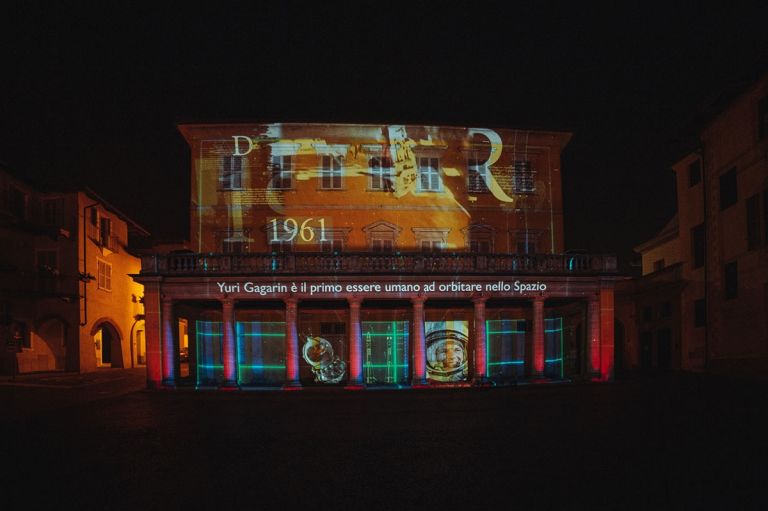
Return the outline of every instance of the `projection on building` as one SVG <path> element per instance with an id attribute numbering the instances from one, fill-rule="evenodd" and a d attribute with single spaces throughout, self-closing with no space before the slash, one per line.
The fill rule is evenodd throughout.
<path id="1" fill-rule="evenodd" d="M 203 253 L 261 253 L 367 251 L 371 252 L 448 251 L 550 253 L 561 248 L 559 176 L 554 176 L 558 190 L 552 190 L 553 175 L 559 165 L 559 153 L 552 154 L 552 145 L 559 145 L 559 134 L 548 134 L 533 141 L 527 132 L 474 128 L 391 125 L 252 124 L 205 131 L 195 147 L 191 213 L 193 250 Z"/>

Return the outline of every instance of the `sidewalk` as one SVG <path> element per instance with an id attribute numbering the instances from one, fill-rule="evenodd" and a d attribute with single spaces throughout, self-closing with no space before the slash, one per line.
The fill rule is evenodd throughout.
<path id="1" fill-rule="evenodd" d="M 102 384 L 136 377 L 145 374 L 146 369 L 142 367 L 133 369 L 113 368 L 100 368 L 93 372 L 85 373 L 54 371 L 56 372 L 44 372 L 26 373 L 14 376 L 4 375 L 0 376 L 0 385 L 52 388 L 74 388 L 97 384 Z"/>
<path id="2" fill-rule="evenodd" d="M 22 419 L 39 413 L 130 393 L 146 388 L 146 369 L 142 367 L 129 369 L 111 368 L 103 368 L 90 373 L 55 372 L 27 373 L 13 377 L 6 375 L 0 376 L 0 408 L 3 412 L 1 419 L 6 420 Z"/>

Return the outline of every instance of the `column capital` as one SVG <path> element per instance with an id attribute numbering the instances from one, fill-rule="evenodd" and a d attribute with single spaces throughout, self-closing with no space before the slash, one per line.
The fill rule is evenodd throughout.
<path id="1" fill-rule="evenodd" d="M 480 295 L 476 295 L 478 296 L 473 296 L 471 299 L 474 304 L 477 305 L 485 305 L 485 304 L 488 299 L 488 297 Z"/>
<path id="2" fill-rule="evenodd" d="M 233 307 L 235 303 L 235 300 L 231 298 L 224 298 L 219 300 L 223 307 Z"/>
<path id="3" fill-rule="evenodd" d="M 286 306 L 291 307 L 297 307 L 297 306 L 299 299 L 295 297 L 287 297 L 283 298 L 283 300 L 286 305 Z"/>
<path id="4" fill-rule="evenodd" d="M 362 297 L 354 296 L 350 296 L 346 298 L 348 302 L 350 306 L 350 307 L 354 307 L 358 308 L 361 306 L 363 299 Z"/>
<path id="5" fill-rule="evenodd" d="M 426 300 L 426 297 L 419 295 L 420 296 L 411 297 L 410 299 L 413 305 L 419 305 L 423 306 Z"/>

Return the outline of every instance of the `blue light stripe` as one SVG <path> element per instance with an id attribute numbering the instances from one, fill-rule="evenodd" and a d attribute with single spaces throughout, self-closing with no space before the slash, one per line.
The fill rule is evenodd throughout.
<path id="1" fill-rule="evenodd" d="M 524 361 L 520 360 L 516 360 L 512 361 L 510 361 L 494 362 L 488 364 L 493 366 L 498 365 L 521 365 L 525 363 Z"/>

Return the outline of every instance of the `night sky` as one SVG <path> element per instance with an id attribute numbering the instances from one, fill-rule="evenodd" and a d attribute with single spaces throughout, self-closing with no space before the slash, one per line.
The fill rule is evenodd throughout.
<path id="1" fill-rule="evenodd" d="M 77 4 L 23 2 L 0 11 L 0 160 L 18 176 L 45 183 L 77 183 L 89 185 L 161 239 L 187 237 L 190 153 L 175 125 L 180 122 L 252 121 L 316 121 L 449 124 L 468 126 L 568 130 L 575 134 L 564 155 L 563 170 L 567 247 L 618 254 L 626 265 L 633 247 L 654 234 L 675 212 L 671 164 L 689 148 L 701 120 L 712 112 L 711 105 L 768 70 L 768 5 L 764 2 L 715 8 L 698 5 L 692 10 L 642 2 L 633 7 L 590 7 L 578 2 L 531 7 L 521 2 L 465 2 L 447 9 L 444 2 L 403 4 L 383 2 L 361 5 L 322 2 L 311 8 L 295 2 L 250 2 L 247 8 L 221 2 Z"/>

